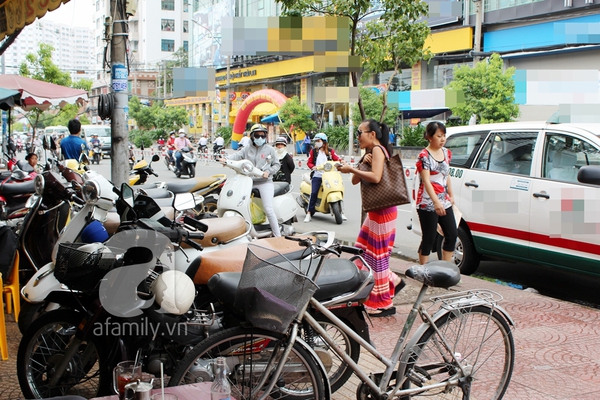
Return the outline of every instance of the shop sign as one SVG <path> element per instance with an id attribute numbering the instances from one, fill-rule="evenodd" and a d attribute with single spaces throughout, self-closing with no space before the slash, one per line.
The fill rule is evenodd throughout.
<path id="1" fill-rule="evenodd" d="M 228 95 L 230 96 L 230 100 L 231 102 L 235 101 L 235 100 L 237 96 L 235 92 L 232 92 Z"/>
<path id="2" fill-rule="evenodd" d="M 246 100 L 246 98 L 250 96 L 250 92 L 242 92 L 241 95 L 242 100 Z"/>

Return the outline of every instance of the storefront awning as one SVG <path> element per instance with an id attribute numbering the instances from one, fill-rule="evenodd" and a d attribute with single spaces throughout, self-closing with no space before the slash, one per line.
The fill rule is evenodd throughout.
<path id="1" fill-rule="evenodd" d="M 52 11 L 56 9 L 62 4 L 70 0 L 30 0 L 26 1 L 20 0 L 5 0 L 0 2 L 0 40 L 3 40 L 6 36 L 11 35 L 17 31 L 34 22 L 35 19 L 43 17 L 48 11 Z"/>

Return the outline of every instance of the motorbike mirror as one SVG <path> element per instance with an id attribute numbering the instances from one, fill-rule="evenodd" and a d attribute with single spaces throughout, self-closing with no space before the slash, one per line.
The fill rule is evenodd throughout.
<path id="1" fill-rule="evenodd" d="M 192 193 L 182 193 L 176 195 L 173 204 L 173 208 L 178 211 L 181 211 L 194 208 L 196 205 L 195 199 Z"/>
<path id="2" fill-rule="evenodd" d="M 123 183 L 121 187 L 121 196 L 124 201 L 132 208 L 134 207 L 134 194 L 133 190 L 128 184 L 124 183 Z"/>
<path id="3" fill-rule="evenodd" d="M 51 147 L 50 142 L 51 139 L 49 135 L 44 135 L 42 138 L 42 144 L 44 149 L 46 150 L 50 150 Z"/>
<path id="4" fill-rule="evenodd" d="M 159 160 L 160 158 L 156 153 L 154 156 L 153 154 L 151 161 L 155 162 Z"/>
<path id="5" fill-rule="evenodd" d="M 79 164 L 85 165 L 89 165 L 90 163 L 89 159 L 86 153 L 84 152 L 83 151 L 80 155 L 79 160 Z"/>

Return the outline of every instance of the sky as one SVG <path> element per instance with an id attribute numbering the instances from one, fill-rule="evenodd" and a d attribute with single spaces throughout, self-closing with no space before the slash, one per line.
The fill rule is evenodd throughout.
<path id="1" fill-rule="evenodd" d="M 65 24 L 69 26 L 88 27 L 93 28 L 93 22 L 94 2 L 91 0 L 71 0 L 67 3 L 62 5 L 56 10 L 46 13 L 42 20 L 47 21 L 51 21 Z"/>

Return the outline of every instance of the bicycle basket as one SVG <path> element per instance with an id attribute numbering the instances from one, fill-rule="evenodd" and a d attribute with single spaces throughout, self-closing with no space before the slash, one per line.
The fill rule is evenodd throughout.
<path id="1" fill-rule="evenodd" d="M 92 291 L 97 287 L 106 273 L 112 269 L 117 255 L 105 246 L 101 244 L 71 243 L 60 243 L 58 249 L 55 264 L 54 275 L 58 281 L 68 286 L 70 289 L 82 291 Z M 83 252 L 80 248 L 85 245 Z"/>
<path id="2" fill-rule="evenodd" d="M 279 333 L 284 333 L 302 308 L 306 305 L 318 287 L 311 279 L 306 276 L 289 260 L 279 252 L 249 243 L 234 305 L 245 312 L 246 320 L 256 327 Z"/>

